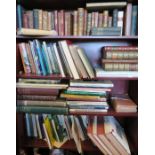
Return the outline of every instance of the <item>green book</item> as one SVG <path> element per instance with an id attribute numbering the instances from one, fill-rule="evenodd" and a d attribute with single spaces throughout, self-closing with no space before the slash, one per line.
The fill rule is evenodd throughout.
<path id="1" fill-rule="evenodd" d="M 91 92 L 77 91 L 73 91 L 65 90 L 64 93 L 67 94 L 81 95 L 85 95 L 96 96 L 106 96 L 106 92 L 101 93 L 103 92 Z"/>
<path id="2" fill-rule="evenodd" d="M 68 108 L 62 107 L 51 107 L 37 106 L 17 106 L 16 108 L 17 112 L 33 113 L 38 113 L 39 115 L 39 113 L 54 114 L 64 114 L 64 115 L 68 114 Z"/>

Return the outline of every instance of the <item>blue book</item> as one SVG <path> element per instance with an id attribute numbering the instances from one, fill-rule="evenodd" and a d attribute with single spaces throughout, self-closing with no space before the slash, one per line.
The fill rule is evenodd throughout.
<path id="1" fill-rule="evenodd" d="M 44 65 L 43 58 L 41 50 L 40 42 L 37 40 L 35 40 L 35 43 L 38 55 L 41 68 L 42 73 L 43 75 L 47 75 L 46 70 Z"/>
<path id="2" fill-rule="evenodd" d="M 39 119 L 39 122 L 40 126 L 43 139 L 47 138 L 45 136 L 45 135 L 43 127 L 43 124 L 44 122 L 42 114 L 40 114 L 38 115 Z"/>
<path id="3" fill-rule="evenodd" d="M 19 29 L 22 28 L 23 23 L 22 20 L 23 9 L 21 5 L 18 4 L 17 7 L 17 26 Z"/>
<path id="4" fill-rule="evenodd" d="M 33 22 L 34 20 L 33 25 L 34 29 L 39 29 L 39 10 L 38 9 L 34 9 L 33 12 Z"/>
<path id="5" fill-rule="evenodd" d="M 113 21 L 113 27 L 117 27 L 118 14 L 118 9 L 114 9 L 113 12 L 113 19 L 112 17 Z"/>
<path id="6" fill-rule="evenodd" d="M 27 117 L 29 121 L 30 129 L 30 133 L 31 137 L 34 137 L 34 133 L 33 129 L 32 118 L 31 114 L 28 114 Z"/>
<path id="7" fill-rule="evenodd" d="M 135 5 L 132 7 L 132 11 L 131 24 L 131 35 L 136 35 L 137 31 L 138 15 L 138 7 L 139 6 Z"/>
<path id="8" fill-rule="evenodd" d="M 50 72 L 47 59 L 46 58 L 45 52 L 43 46 L 41 47 L 42 51 L 43 61 L 44 62 L 47 73 L 48 74 L 50 74 Z"/>
<path id="9" fill-rule="evenodd" d="M 31 133 L 32 135 L 30 124 L 29 118 L 29 114 L 27 112 L 25 115 L 26 128 L 27 134 L 28 137 L 32 137 L 32 136 Z"/>

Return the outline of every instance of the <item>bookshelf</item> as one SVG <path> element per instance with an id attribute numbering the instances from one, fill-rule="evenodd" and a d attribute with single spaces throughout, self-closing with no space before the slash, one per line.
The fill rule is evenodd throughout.
<path id="1" fill-rule="evenodd" d="M 41 41 L 56 42 L 62 40 L 68 40 L 72 42 L 72 43 L 81 47 L 85 50 L 88 57 L 93 65 L 94 66 L 100 64 L 101 58 L 101 48 L 104 46 L 138 46 L 138 36 L 79 36 L 30 36 L 16 35 L 16 40 L 17 44 L 23 42 L 28 42 L 26 41 L 37 39 Z M 106 113 L 85 113 L 85 115 L 91 116 L 91 117 L 95 115 L 100 117 L 101 116 L 114 116 L 119 119 L 123 120 L 123 127 L 125 127 L 128 138 L 130 148 L 132 155 L 138 154 L 138 143 L 137 139 L 138 135 L 138 129 L 137 125 L 138 119 L 138 113 L 116 113 L 112 108 Z M 27 9 L 33 9 L 35 8 L 51 10 L 56 9 L 73 10 L 79 7 L 86 7 L 86 2 L 89 2 L 89 0 L 73 0 L 75 1 L 69 0 L 53 0 L 44 0 L 36 1 L 38 0 L 27 1 L 23 0 L 19 1 L 17 0 L 17 4 L 21 4 Z M 104 80 L 112 80 L 115 86 L 112 92 L 113 94 L 118 93 L 128 93 L 132 100 L 138 105 L 138 77 L 120 77 L 119 74 L 116 78 L 111 76 L 107 77 L 103 77 L 97 78 L 97 77 L 90 79 L 82 79 L 85 80 L 97 80 L 95 81 Z M 29 138 L 26 137 L 26 131 L 24 121 L 25 123 L 24 114 L 22 113 L 17 113 L 17 155 L 20 147 L 26 149 L 37 147 L 38 148 L 48 148 L 47 143 L 44 141 L 39 139 Z M 23 71 L 24 71 L 19 51 L 17 47 L 16 54 L 16 79 L 22 78 L 27 79 L 45 79 L 58 80 L 62 80 L 68 82 L 73 78 L 67 77 L 63 77 L 59 75 L 49 75 L 45 76 L 32 74 L 24 74 Z M 98 152 L 102 153 L 93 144 L 90 140 L 82 142 L 82 147 L 84 151 L 93 151 L 94 153 Z M 76 151 L 76 147 L 74 141 L 72 140 L 65 143 L 61 148 L 67 150 L 72 150 Z M 129 0 L 126 2 L 132 2 L 133 4 L 137 4 L 139 0 Z M 80 115 L 83 113 L 68 113 L 71 115 Z M 95 3 L 98 0 L 94 0 Z M 120 0 L 113 0 L 116 1 Z"/>

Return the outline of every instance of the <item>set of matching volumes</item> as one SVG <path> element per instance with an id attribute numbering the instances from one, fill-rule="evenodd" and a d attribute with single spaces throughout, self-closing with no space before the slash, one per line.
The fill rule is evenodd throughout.
<path id="1" fill-rule="evenodd" d="M 31 29 L 46 30 L 48 31 L 55 30 L 59 36 L 71 36 L 69 35 L 77 36 L 96 35 L 105 36 L 119 36 L 123 34 L 127 35 L 137 35 L 137 18 L 138 10 L 136 5 L 132 6 L 131 2 L 127 4 L 126 2 L 120 6 L 124 8 L 119 9 L 119 5 L 114 5 L 112 10 L 105 7 L 102 8 L 102 11 L 92 11 L 88 10 L 92 7 L 93 3 L 89 3 L 92 5 L 87 4 L 87 9 L 83 8 L 79 8 L 76 10 L 69 11 L 61 10 L 46 11 L 41 9 L 25 10 L 21 5 L 17 5 L 17 27 L 20 31 L 21 28 Z M 98 4 L 100 5 L 95 6 L 96 3 L 94 3 L 95 8 L 99 8 L 106 3 L 102 2 L 104 3 Z M 127 5 L 126 11 L 124 11 L 125 6 Z M 116 2 L 111 2 L 111 5 L 115 3 Z M 123 32 L 124 30 L 125 28 L 125 32 Z"/>
<path id="2" fill-rule="evenodd" d="M 103 54 L 102 65 L 105 71 L 138 71 L 138 47 L 136 46 L 105 46 L 103 50 Z"/>
<path id="3" fill-rule="evenodd" d="M 47 75 L 61 75 L 59 76 L 64 77 L 68 76 L 74 79 L 87 78 L 94 78 L 94 72 L 91 64 L 88 59 L 87 55 L 83 49 L 76 45 L 71 44 L 69 41 L 58 41 L 58 44 L 54 43 L 46 43 L 45 41 L 41 42 L 38 40 L 32 40 L 34 41 L 29 41 L 29 43 L 19 43 L 18 45 L 21 57 L 24 70 L 25 74 Z"/>
<path id="4" fill-rule="evenodd" d="M 87 114 L 104 113 L 108 111 L 109 107 L 108 100 L 109 96 L 109 93 L 113 87 L 114 86 L 112 82 L 110 81 L 70 81 L 69 87 L 60 94 L 60 95 L 61 98 L 65 98 L 67 100 L 67 104 L 69 109 L 69 112 L 72 114 Z"/>
<path id="5" fill-rule="evenodd" d="M 81 153 L 82 151 L 81 145 L 81 141 L 88 139 L 87 132 L 88 119 L 87 116 L 82 115 L 80 116 L 71 116 L 73 115 L 68 116 L 64 115 L 60 115 L 42 114 L 35 114 L 25 113 L 25 120 L 26 126 L 27 136 L 30 137 L 41 139 L 46 141 L 49 147 L 49 149 L 53 149 L 53 147 L 60 148 L 63 144 L 69 140 L 73 139 L 74 140 L 77 147 L 78 152 Z"/>
<path id="6" fill-rule="evenodd" d="M 119 122 L 112 116 L 108 116 L 100 117 L 94 116 L 93 118 L 89 120 L 88 129 L 87 127 L 88 136 L 91 140 L 100 150 L 104 155 L 131 155 L 130 149 L 128 143 L 124 129 L 120 126 Z"/>

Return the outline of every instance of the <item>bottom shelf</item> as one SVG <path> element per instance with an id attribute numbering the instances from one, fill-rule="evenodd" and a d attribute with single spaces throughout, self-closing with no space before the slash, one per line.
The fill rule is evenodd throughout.
<path id="1" fill-rule="evenodd" d="M 43 148 L 48 148 L 48 146 L 46 142 L 46 141 L 40 139 L 28 138 L 30 139 L 26 139 L 24 142 L 24 145 L 22 146 L 26 147 L 30 147 Z M 96 151 L 99 149 L 89 140 L 84 141 L 82 143 L 82 147 L 84 151 Z M 62 149 L 74 151 L 77 150 L 74 140 L 69 140 L 71 141 L 67 141 L 61 148 Z M 136 148 L 135 148 L 129 138 L 128 140 L 131 152 L 132 155 L 136 155 L 138 154 Z"/>

